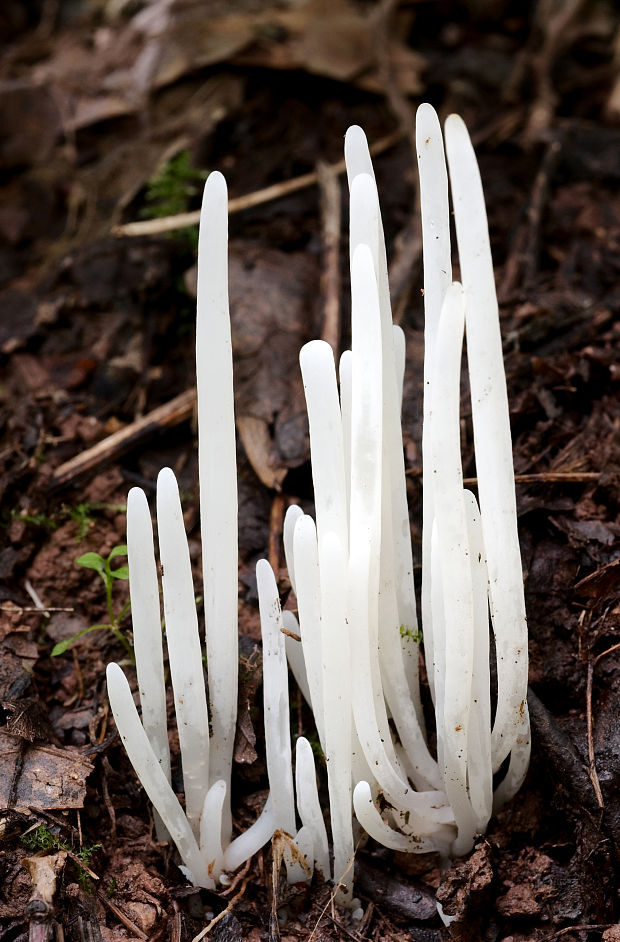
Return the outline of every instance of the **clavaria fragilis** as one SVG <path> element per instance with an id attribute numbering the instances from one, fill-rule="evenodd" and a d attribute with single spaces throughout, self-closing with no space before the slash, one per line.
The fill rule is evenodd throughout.
<path id="1" fill-rule="evenodd" d="M 317 818 L 318 796 L 312 751 L 299 741 L 300 759 L 297 776 L 298 808 L 303 827 L 297 832 L 288 717 L 288 679 L 280 605 L 274 575 L 265 559 L 256 567 L 263 639 L 265 736 L 271 793 L 256 823 L 232 841 L 230 798 L 233 745 L 236 725 L 238 644 L 237 607 L 237 494 L 231 346 L 227 277 L 227 190 L 222 174 L 212 173 L 205 187 L 199 244 L 197 347 L 200 500 L 202 529 L 205 625 L 209 699 L 207 704 L 200 635 L 188 545 L 176 481 L 171 469 L 162 469 L 157 481 L 157 524 L 167 650 L 181 756 L 185 802 L 184 810 L 171 787 L 159 592 L 152 527 L 145 494 L 137 487 L 129 493 L 127 515 L 129 568 L 136 661 L 142 716 L 140 721 L 125 674 L 117 664 L 107 666 L 108 692 L 119 733 L 135 770 L 153 804 L 160 837 L 171 837 L 179 851 L 187 877 L 196 885 L 213 888 L 226 871 L 237 869 L 279 830 L 288 835 L 295 852 L 284 853 L 290 880 L 311 877 L 315 859 L 326 874 L 326 836 Z"/>
<path id="2" fill-rule="evenodd" d="M 445 126 L 462 283 L 452 283 L 447 170 L 439 121 L 431 106 L 422 105 L 417 122 L 424 258 L 425 342 L 423 460 L 424 465 L 422 623 L 426 664 L 435 711 L 437 758 L 429 752 L 422 718 L 417 667 L 417 626 L 400 420 L 404 362 L 402 331 L 392 326 L 385 249 L 376 186 L 365 137 L 359 128 L 350 128 L 345 142 L 351 209 L 352 350 L 341 357 L 339 398 L 331 349 L 317 340 L 304 347 L 300 359 L 308 407 L 316 513 L 316 537 L 311 520 L 292 508 L 284 525 L 287 560 L 297 590 L 301 638 L 311 702 L 327 759 L 336 876 L 350 851 L 352 830 L 344 812 L 349 798 L 348 783 L 340 785 L 332 771 L 329 698 L 337 690 L 341 718 L 349 708 L 353 726 L 339 720 L 337 762 L 344 763 L 342 749 L 351 753 L 354 813 L 367 832 L 388 847 L 419 852 L 435 849 L 446 855 L 465 854 L 485 830 L 492 811 L 520 787 L 529 759 L 529 728 L 526 703 L 527 639 L 516 515 L 509 421 L 498 314 L 481 182 L 471 143 L 461 118 L 451 115 Z M 460 443 L 460 377 L 464 329 L 467 339 L 479 500 L 463 488 Z M 351 661 L 351 680 L 341 684 L 329 671 L 336 641 L 314 627 L 329 619 Z M 494 638 L 499 690 L 491 728 L 489 623 Z M 330 584 L 337 569 L 347 607 L 327 608 L 323 583 Z M 510 754 L 510 764 L 493 798 L 493 776 Z M 334 828 L 334 808 L 339 807 L 342 829 Z M 303 574 L 307 566 L 312 574 L 310 587 Z M 374 801 L 383 796 L 383 813 Z"/>
<path id="3" fill-rule="evenodd" d="M 400 419 L 405 359 L 404 332 L 392 325 L 384 239 L 375 179 L 362 129 L 350 128 L 345 143 L 351 212 L 352 349 L 342 355 L 337 376 L 331 347 L 319 340 L 307 344 L 299 354 L 309 419 L 316 520 L 291 506 L 284 525 L 285 554 L 299 613 L 281 612 L 275 579 L 266 560 L 257 565 L 264 662 L 264 719 L 270 795 L 257 823 L 231 842 L 230 793 L 237 679 L 237 506 L 231 347 L 227 289 L 226 187 L 221 175 L 212 173 L 206 185 L 199 248 L 197 349 L 200 489 L 209 705 L 206 700 L 190 565 L 176 482 L 167 468 L 159 476 L 157 509 L 167 643 L 184 774 L 185 812 L 170 788 L 160 617 L 152 534 L 145 496 L 135 488 L 128 501 L 129 564 L 142 724 L 121 669 L 111 664 L 108 670 L 110 700 L 129 756 L 166 829 L 177 845 L 190 880 L 211 887 L 224 871 L 235 869 L 279 829 L 289 835 L 291 852 L 284 854 L 290 880 L 308 878 L 314 865 L 337 882 L 339 902 L 352 902 L 353 812 L 368 834 L 392 849 L 465 854 L 486 827 L 493 808 L 510 798 L 521 784 L 529 762 L 529 728 L 526 703 L 527 637 L 516 516 L 509 420 L 496 299 L 482 187 L 473 149 L 463 122 L 455 115 L 446 121 L 446 144 L 462 283 L 452 283 L 447 169 L 439 121 L 430 105 L 418 110 L 417 129 L 424 258 L 425 343 L 423 449 L 424 488 L 421 605 L 426 670 L 435 712 L 436 756 L 427 745 L 419 687 L 416 603 Z M 312 710 L 327 765 L 333 857 L 330 869 L 326 831 L 319 805 L 312 750 L 304 738 L 297 740 L 295 788 L 293 783 L 285 654 Z M 463 488 L 460 443 L 460 374 L 464 331 L 466 335 L 479 499 Z M 499 688 L 491 726 L 489 625 L 494 637 Z M 493 795 L 493 776 L 510 756 L 508 767 Z M 283 628 L 301 636 L 301 644 L 283 635 Z"/>

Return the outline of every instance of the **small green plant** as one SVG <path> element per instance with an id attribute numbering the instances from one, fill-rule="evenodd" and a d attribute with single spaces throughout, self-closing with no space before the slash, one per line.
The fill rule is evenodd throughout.
<path id="1" fill-rule="evenodd" d="M 67 850 L 69 846 L 43 825 L 38 826 L 22 835 L 21 840 L 22 844 L 32 851 L 43 850 L 47 851 L 52 850 Z"/>
<path id="2" fill-rule="evenodd" d="M 112 877 L 109 882 L 106 888 L 106 898 L 112 898 L 116 894 L 118 886 L 118 882 L 116 877 Z"/>
<path id="3" fill-rule="evenodd" d="M 141 214 L 143 218 L 161 218 L 185 212 L 189 209 L 191 199 L 197 195 L 208 174 L 194 167 L 190 153 L 184 149 L 158 170 L 147 183 L 145 195 L 145 204 Z M 193 250 L 197 250 L 197 226 L 175 230 L 169 235 L 189 242 Z"/>
<path id="4" fill-rule="evenodd" d="M 117 614 L 114 609 L 113 588 L 116 580 L 127 580 L 129 576 L 128 564 L 112 568 L 112 560 L 127 555 L 127 545 L 116 545 L 106 559 L 97 552 L 88 552 L 76 559 L 76 564 L 95 571 L 99 574 L 105 586 L 107 607 L 109 619 L 108 623 L 93 625 L 56 644 L 51 653 L 52 658 L 62 654 L 81 637 L 93 631 L 103 629 L 112 632 L 133 659 L 133 651 L 131 643 L 121 628 L 121 623 L 130 608 L 130 601 L 126 602 Z"/>
<path id="5" fill-rule="evenodd" d="M 61 523 L 68 519 L 73 520 L 77 525 L 76 542 L 81 542 L 94 524 L 95 515 L 103 511 L 111 511 L 117 513 L 126 513 L 126 506 L 99 502 L 85 502 L 72 506 L 65 506 L 51 516 L 41 513 L 23 513 L 13 510 L 10 515 L 10 520 L 18 520 L 28 525 L 46 529 L 51 533 L 58 529 Z"/>
<path id="6" fill-rule="evenodd" d="M 94 523 L 94 518 L 96 514 L 102 511 L 109 511 L 117 513 L 126 513 L 126 505 L 120 505 L 98 502 L 86 502 L 77 504 L 73 507 L 68 507 L 63 510 L 63 514 L 77 523 L 78 531 L 76 537 L 76 542 L 82 542 Z"/>
<path id="7" fill-rule="evenodd" d="M 55 531 L 59 525 L 55 519 L 42 513 L 20 513 L 12 509 L 10 516 L 11 520 L 18 520 L 26 524 L 48 530 L 50 532 Z"/>
<path id="8" fill-rule="evenodd" d="M 76 522 L 78 531 L 76 538 L 76 542 L 81 542 L 85 537 L 93 524 L 93 510 L 96 509 L 94 504 L 84 503 L 80 503 L 74 507 L 68 508 L 66 512 L 70 519 Z"/>
<path id="9" fill-rule="evenodd" d="M 70 844 L 55 834 L 42 824 L 26 832 L 21 838 L 21 843 L 31 851 L 66 851 L 78 868 L 78 881 L 81 887 L 89 893 L 91 889 L 91 883 L 88 872 L 95 852 L 102 848 L 102 844 L 84 845 L 77 851 L 73 851 Z"/>
<path id="10" fill-rule="evenodd" d="M 102 843 L 97 843 L 92 845 L 84 845 L 73 855 L 78 859 L 75 861 L 78 867 L 78 881 L 81 887 L 87 892 L 91 892 L 91 881 L 88 871 L 91 867 L 92 859 L 96 851 L 102 848 Z"/>

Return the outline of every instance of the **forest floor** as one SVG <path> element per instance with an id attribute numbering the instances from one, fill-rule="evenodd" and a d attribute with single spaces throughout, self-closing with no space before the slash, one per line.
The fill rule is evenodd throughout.
<path id="1" fill-rule="evenodd" d="M 0 13 L 0 497 L 0 938 L 92 942 L 132 939 L 190 942 L 216 914 L 227 911 L 206 937 L 212 940 L 515 940 L 618 940 L 620 621 L 620 366 L 620 91 L 619 28 L 612 2 L 492 2 L 399 2 L 219 0 L 5 2 Z M 200 561 L 194 397 L 195 228 L 132 233 L 127 224 L 197 208 L 205 171 L 222 169 L 230 189 L 230 282 L 239 448 L 241 689 L 233 803 L 235 824 L 246 827 L 265 798 L 266 773 L 262 743 L 260 641 L 254 565 L 267 555 L 279 574 L 282 597 L 289 591 L 281 547 L 282 515 L 291 501 L 312 509 L 307 428 L 297 357 L 302 342 L 322 334 L 348 346 L 347 242 L 330 235 L 339 215 L 347 220 L 347 190 L 336 170 L 347 126 L 360 123 L 378 150 L 375 165 L 388 247 L 395 318 L 406 331 L 408 356 L 403 420 L 416 576 L 421 554 L 422 273 L 412 130 L 416 104 L 425 100 L 466 120 L 479 156 L 494 251 L 508 381 L 529 631 L 533 754 L 525 785 L 473 852 L 444 872 L 437 857 L 395 855 L 370 842 L 355 855 L 356 892 L 366 913 L 360 925 L 334 907 L 326 884 L 290 888 L 272 877 L 271 850 L 265 848 L 224 894 L 194 890 L 181 877 L 174 849 L 156 843 L 149 806 L 118 740 L 105 695 L 105 665 L 127 653 L 111 630 L 92 631 L 53 657 L 53 646 L 113 617 L 130 639 L 127 581 L 114 579 L 109 614 L 103 580 L 75 560 L 90 552 L 106 557 L 125 542 L 126 491 L 139 483 L 152 501 L 158 469 L 170 465 L 180 482 L 197 587 Z M 291 680 L 292 732 L 312 735 L 312 720 Z M 463 422 L 465 476 L 475 476 L 470 424 Z M 53 909 L 30 897 L 55 874 Z M 446 930 L 436 914 L 435 894 L 455 920 Z"/>

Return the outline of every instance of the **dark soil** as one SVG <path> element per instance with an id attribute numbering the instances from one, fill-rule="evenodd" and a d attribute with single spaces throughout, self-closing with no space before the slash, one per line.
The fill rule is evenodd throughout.
<path id="1" fill-rule="evenodd" d="M 175 0 L 171 3 L 100 0 L 4 0 L 0 14 L 0 496 L 0 716 L 0 937 L 8 942 L 31 938 L 94 942 L 126 938 L 190 940 L 235 898 L 209 939 L 416 940 L 618 940 L 620 617 L 620 423 L 618 350 L 620 295 L 620 33 L 612 0 L 357 2 L 318 0 L 289 6 L 260 0 Z M 394 309 L 409 338 L 405 434 L 415 558 L 420 558 L 422 281 L 411 130 L 416 104 L 424 100 L 465 117 L 477 148 L 487 198 L 505 344 L 529 624 L 533 757 L 525 785 L 473 853 L 442 874 L 434 857 L 398 857 L 370 843 L 356 855 L 356 885 L 366 916 L 357 927 L 330 905 L 330 887 L 274 888 L 268 847 L 226 895 L 188 889 L 171 849 L 157 844 L 147 802 L 120 746 L 105 698 L 104 667 L 126 653 L 110 630 L 93 631 L 60 656 L 50 657 L 54 644 L 107 619 L 103 582 L 74 560 L 88 551 L 106 555 L 124 541 L 127 488 L 138 482 L 152 498 L 157 471 L 169 464 L 180 479 L 193 562 L 199 563 L 196 446 L 191 390 L 194 383 L 192 271 L 195 233 L 118 237 L 112 228 L 157 211 L 146 184 L 163 165 L 185 150 L 196 169 L 222 169 L 236 198 L 340 160 L 344 133 L 353 122 L 363 125 L 371 142 L 401 132 L 375 162 L 393 275 Z M 307 434 L 297 356 L 301 343 L 323 331 L 325 300 L 339 298 L 347 345 L 346 237 L 331 281 L 320 276 L 329 264 L 317 185 L 231 214 L 231 295 L 239 422 L 241 692 L 233 811 L 240 826 L 252 820 L 267 787 L 260 732 L 260 658 L 254 563 L 267 553 L 280 572 L 283 597 L 288 590 L 280 546 L 283 511 L 292 499 L 312 506 Z M 172 188 L 186 210 L 197 208 L 199 187 L 184 166 Z M 292 731 L 313 731 L 292 684 Z M 168 419 L 152 418 L 136 431 L 131 423 L 174 400 Z M 56 872 L 52 906 L 31 894 Z M 21 864 L 38 850 L 47 870 L 43 877 Z M 127 598 L 126 583 L 117 579 L 112 599 L 117 613 Z M 435 894 L 455 922 L 444 930 L 433 905 Z M 110 448 L 110 436 L 127 426 L 133 433 L 123 447 Z M 99 442 L 103 446 L 83 468 L 71 461 Z M 476 474 L 469 450 L 465 474 Z"/>

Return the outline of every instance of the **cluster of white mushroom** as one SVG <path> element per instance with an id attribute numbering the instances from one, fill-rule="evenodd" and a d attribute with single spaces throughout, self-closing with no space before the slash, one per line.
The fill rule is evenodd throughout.
<path id="1" fill-rule="evenodd" d="M 270 794 L 261 816 L 245 833 L 231 841 L 230 790 L 237 693 L 237 499 L 231 352 L 227 281 L 227 196 L 223 176 L 211 173 L 205 188 L 199 247 L 197 350 L 200 489 L 209 710 L 188 548 L 174 475 L 166 468 L 158 479 L 157 510 L 166 636 L 183 770 L 185 812 L 171 788 L 159 598 L 150 516 L 144 493 L 134 488 L 128 500 L 128 547 L 135 648 L 142 717 L 141 723 L 126 678 L 117 664 L 108 667 L 108 690 L 116 722 L 131 761 L 169 835 L 175 841 L 190 881 L 210 888 L 226 872 L 236 869 L 279 830 L 290 836 L 285 855 L 289 880 L 307 879 L 315 866 L 338 884 L 340 902 L 351 902 L 354 847 L 353 809 L 361 828 L 386 847 L 413 852 L 438 851 L 446 856 L 466 853 L 486 828 L 492 809 L 515 795 L 528 767 L 527 636 L 516 514 L 508 409 L 498 314 L 482 186 L 470 138 L 460 117 L 448 117 L 445 130 L 462 284 L 452 283 L 447 170 L 440 125 L 432 107 L 420 106 L 417 124 L 424 260 L 425 344 L 423 454 L 424 485 L 421 612 L 426 670 L 435 713 L 436 755 L 428 747 L 419 687 L 416 603 L 400 417 L 405 363 L 405 334 L 392 324 L 385 247 L 376 186 L 366 140 L 357 126 L 347 132 L 345 151 L 350 191 L 352 349 L 341 356 L 337 378 L 332 348 L 314 340 L 300 351 L 309 422 L 316 521 L 292 505 L 284 522 L 285 555 L 299 614 L 281 610 L 275 576 L 264 559 L 256 566 L 263 647 L 265 737 Z M 327 767 L 333 858 L 330 868 L 326 830 L 319 803 L 312 750 L 306 739 L 297 740 L 294 789 L 289 725 L 287 655 L 294 676 L 312 709 Z M 479 499 L 463 488 L 460 441 L 460 379 L 464 328 L 466 332 Z M 494 655 L 497 669 L 497 697 L 491 722 L 490 663 Z M 494 795 L 494 777 L 511 757 Z"/>
<path id="2" fill-rule="evenodd" d="M 127 507 L 127 539 L 134 646 L 142 719 L 138 715 L 127 679 L 119 664 L 107 665 L 108 694 L 119 733 L 134 768 L 154 806 L 159 837 L 172 839 L 178 848 L 186 875 L 194 885 L 213 888 L 226 872 L 235 870 L 281 830 L 292 838 L 283 851 L 290 881 L 311 877 L 314 861 L 328 875 L 328 843 L 318 798 L 313 753 L 306 739 L 296 744 L 297 810 L 303 826 L 297 832 L 289 729 L 288 677 L 280 606 L 275 578 L 266 560 L 257 565 L 263 645 L 265 737 L 271 796 L 255 824 L 233 840 L 230 801 L 232 763 L 237 711 L 238 651 L 238 571 L 237 486 L 231 337 L 228 304 L 227 251 L 227 188 L 221 173 L 210 174 L 204 192 L 199 242 L 197 330 L 197 367 L 200 498 L 208 699 L 190 558 L 176 479 L 169 467 L 159 473 L 157 485 L 157 522 L 165 631 L 182 767 L 185 805 L 183 809 L 171 786 L 161 613 L 152 526 L 146 496 L 140 488 L 130 490 Z"/>

